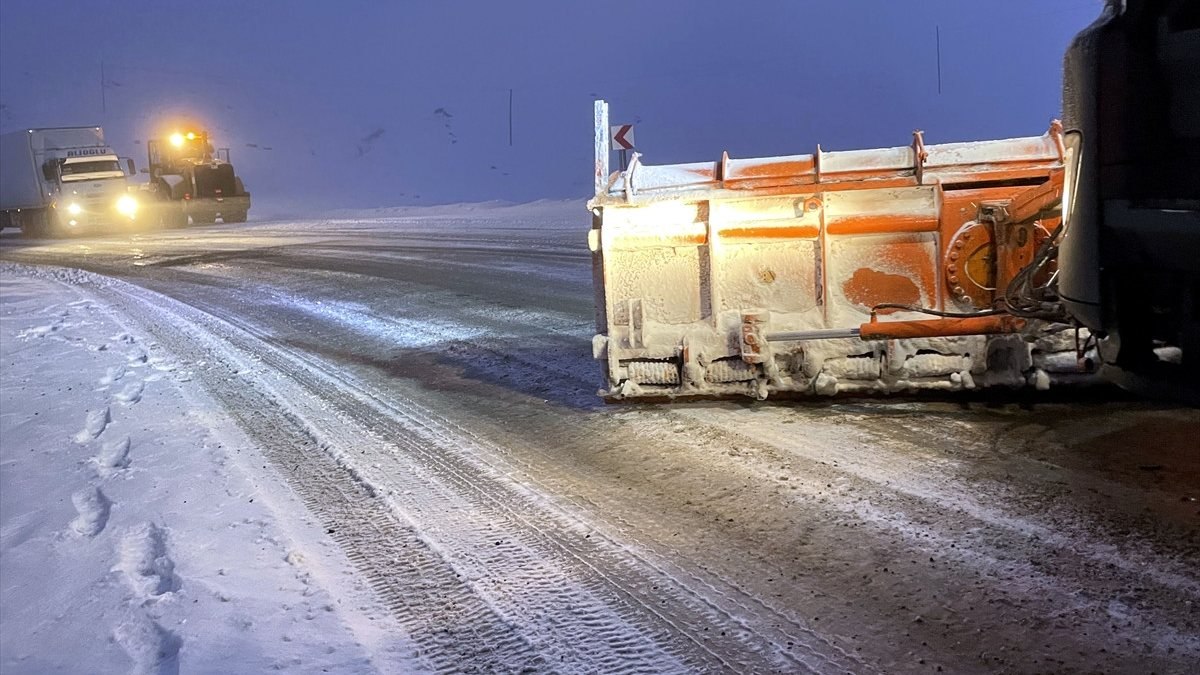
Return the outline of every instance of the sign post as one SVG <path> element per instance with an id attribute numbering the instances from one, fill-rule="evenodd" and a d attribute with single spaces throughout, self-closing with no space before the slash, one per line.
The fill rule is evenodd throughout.
<path id="1" fill-rule="evenodd" d="M 600 194 L 605 190 L 609 176 L 610 162 L 610 138 L 608 134 L 609 126 L 608 103 L 603 100 L 595 100 L 594 105 L 594 178 L 596 194 Z"/>

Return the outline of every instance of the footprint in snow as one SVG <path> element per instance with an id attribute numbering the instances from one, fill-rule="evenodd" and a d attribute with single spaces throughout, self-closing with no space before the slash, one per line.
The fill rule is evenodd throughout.
<path id="1" fill-rule="evenodd" d="M 89 411 L 86 417 L 84 428 L 77 433 L 72 439 L 79 444 L 84 444 L 100 436 L 111 421 L 110 410 L 108 405 L 98 409 Z"/>
<path id="2" fill-rule="evenodd" d="M 148 356 L 146 352 L 140 348 L 135 347 L 127 352 L 126 355 L 130 366 L 136 367 L 145 364 L 148 360 Z"/>
<path id="3" fill-rule="evenodd" d="M 167 551 L 165 530 L 151 523 L 147 523 L 130 529 L 122 538 L 119 555 L 119 561 L 115 569 L 121 572 L 135 592 L 144 597 L 151 597 L 177 590 L 180 586 L 178 578 L 174 575 L 174 563 Z"/>
<path id="4" fill-rule="evenodd" d="M 113 633 L 113 638 L 122 648 L 133 662 L 133 673 L 140 675 L 162 675 L 179 672 L 179 653 L 183 641 L 179 636 L 164 628 L 147 616 L 137 615 L 118 625 Z"/>
<path id="5" fill-rule="evenodd" d="M 126 373 L 126 369 L 122 364 L 108 368 L 105 375 L 99 380 L 99 384 L 103 386 L 108 386 L 122 379 Z"/>
<path id="6" fill-rule="evenodd" d="M 34 338 L 43 338 L 59 331 L 64 327 L 63 322 L 60 320 L 52 324 L 33 327 L 20 331 L 15 335 L 19 339 L 26 340 Z"/>
<path id="7" fill-rule="evenodd" d="M 70 523 L 72 529 L 80 535 L 87 537 L 93 537 L 105 528 L 110 512 L 111 503 L 97 487 L 87 487 L 72 494 L 72 502 L 78 514 Z"/>
<path id="8" fill-rule="evenodd" d="M 141 399 L 144 389 L 144 382 L 140 380 L 135 380 L 127 383 L 119 393 L 115 394 L 116 400 L 126 405 L 132 405 L 138 403 Z"/>
<path id="9" fill-rule="evenodd" d="M 129 455 L 131 440 L 128 435 L 119 440 L 104 444 L 93 460 L 97 466 L 99 473 L 103 476 L 107 476 L 128 467 L 130 462 Z"/>
<path id="10" fill-rule="evenodd" d="M 133 344 L 137 341 L 134 337 L 127 333 L 119 333 L 112 336 L 108 339 L 115 341 L 120 342 L 127 344 Z"/>

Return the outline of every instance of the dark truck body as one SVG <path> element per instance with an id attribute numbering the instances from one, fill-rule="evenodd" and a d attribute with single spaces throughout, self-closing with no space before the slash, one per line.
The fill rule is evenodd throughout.
<path id="1" fill-rule="evenodd" d="M 236 223 L 245 222 L 250 205 L 250 194 L 245 191 L 240 178 L 236 176 L 233 166 L 228 163 L 213 163 L 190 166 L 191 197 L 184 200 L 184 211 L 195 223 L 212 223 L 219 217 L 226 223 Z"/>
<path id="2" fill-rule="evenodd" d="M 1076 37 L 1064 58 L 1064 127 L 1082 133 L 1080 158 L 1075 180 L 1064 198 L 1069 216 L 1059 256 L 1059 293 L 1070 316 L 1099 336 L 1105 368 L 1119 383 L 1139 388 L 1195 390 L 1200 377 L 1200 3 L 1190 0 L 1110 0 L 1100 18 Z"/>

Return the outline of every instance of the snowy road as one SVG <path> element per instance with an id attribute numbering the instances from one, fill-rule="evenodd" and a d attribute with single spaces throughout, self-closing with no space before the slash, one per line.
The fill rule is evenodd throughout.
<path id="1" fill-rule="evenodd" d="M 395 631 L 414 647 L 405 664 L 435 671 L 678 672 L 1189 672 L 1200 660 L 1200 417 L 1198 411 L 1126 400 L 1111 393 L 1014 398 L 858 399 L 605 406 L 596 396 L 599 369 L 591 357 L 592 295 L 583 206 L 551 203 L 512 208 L 451 208 L 384 217 L 228 226 L 47 242 L 0 236 L 0 261 L 77 268 L 103 276 L 59 275 L 84 295 L 124 316 L 185 367 L 261 452 L 331 540 L 386 613 L 369 617 L 377 630 Z"/>

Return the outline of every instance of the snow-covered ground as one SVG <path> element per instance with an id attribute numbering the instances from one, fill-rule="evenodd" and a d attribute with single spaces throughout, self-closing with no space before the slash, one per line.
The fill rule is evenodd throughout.
<path id="1" fill-rule="evenodd" d="M 346 563 L 280 481 L 262 469 L 265 460 L 191 376 L 189 363 L 146 338 L 102 302 L 66 283 L 85 275 L 5 268 L 0 288 L 0 355 L 4 360 L 0 397 L 0 635 L 0 670 L 7 672 L 263 672 L 276 669 L 292 672 L 361 671 L 380 665 L 418 671 L 402 632 L 384 633 L 363 618 L 363 598 Z"/>
<path id="2" fill-rule="evenodd" d="M 454 206 L 48 241 L 0 238 L 0 670 L 211 672 L 303 671 L 648 672 L 1191 672 L 1200 655 L 1197 412 L 1102 393 L 1048 392 L 1018 396 L 689 402 L 606 406 L 598 399 L 587 212 L 571 203 Z"/>

